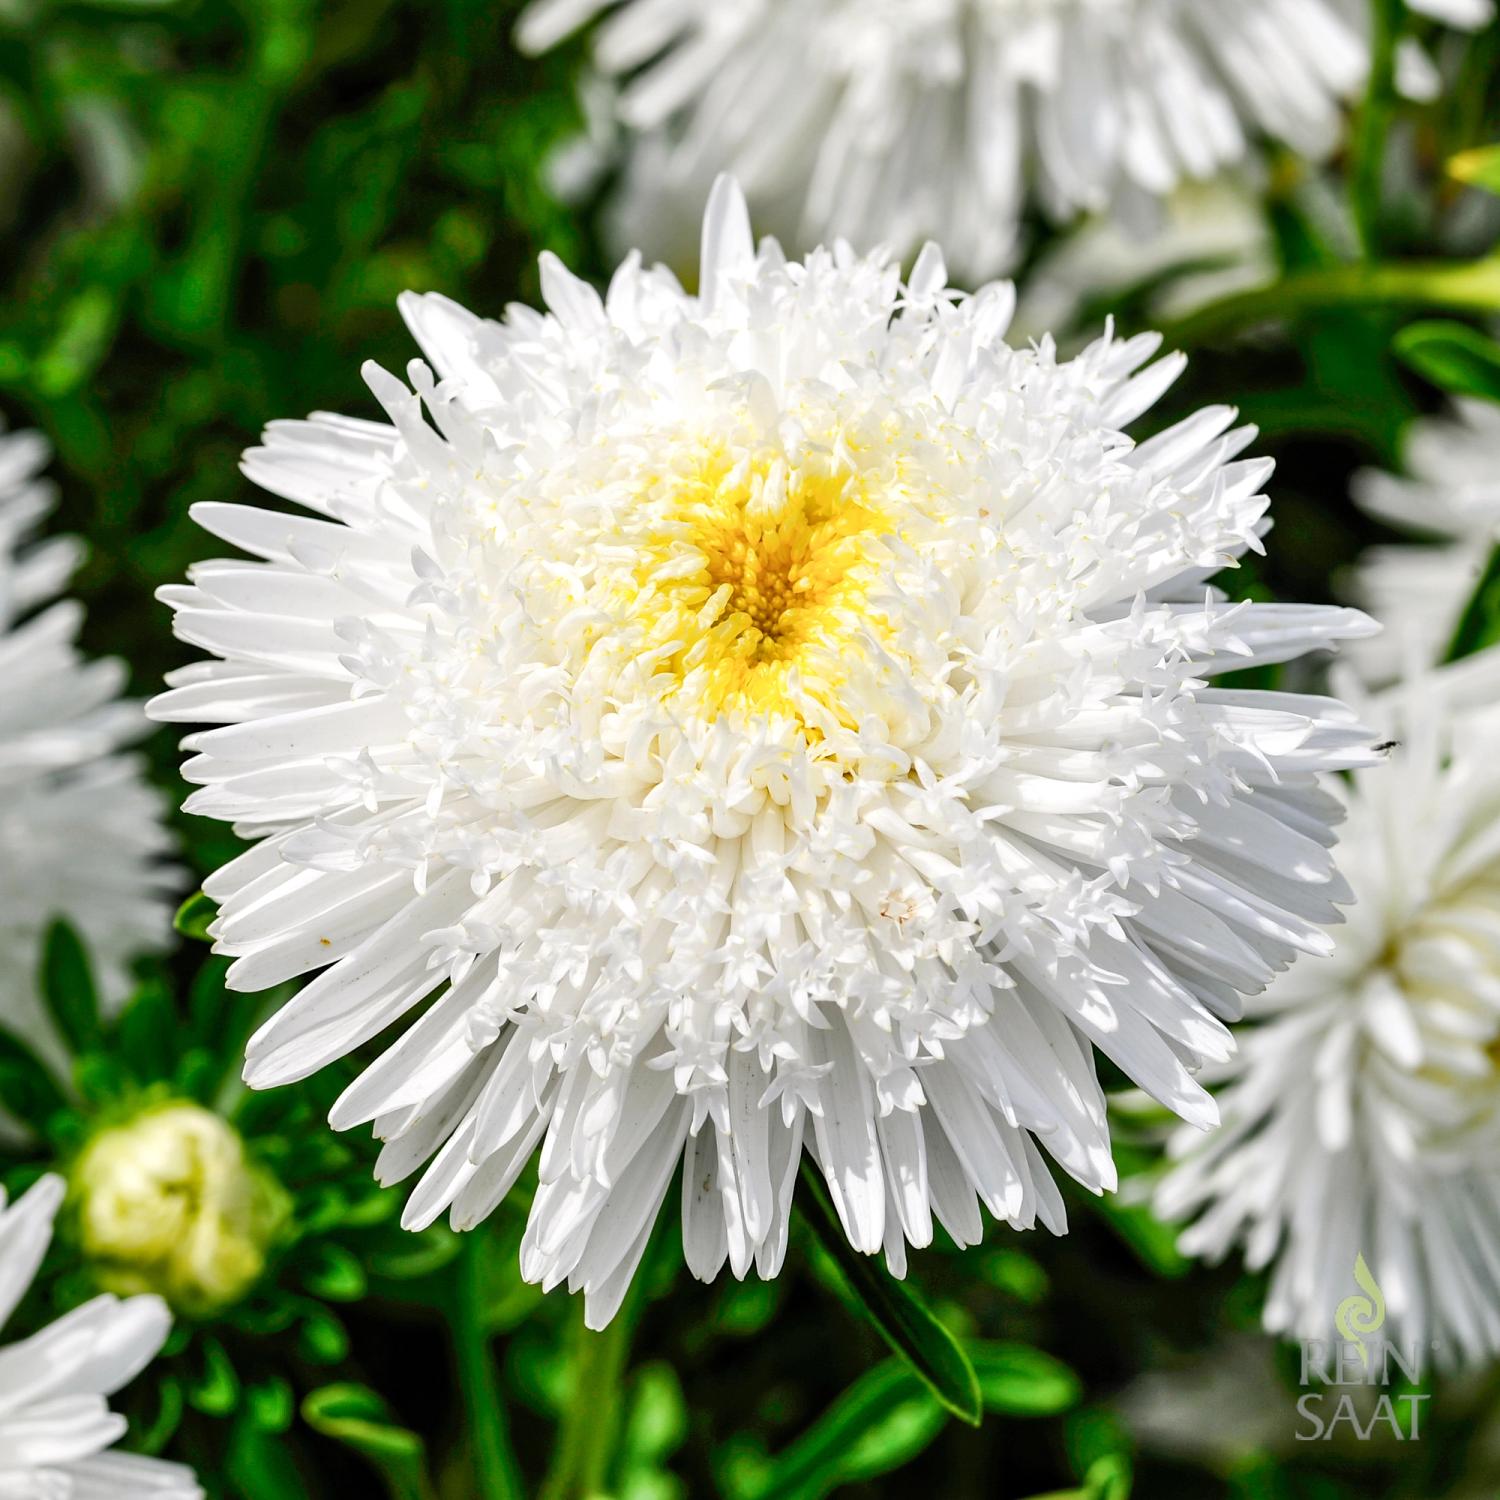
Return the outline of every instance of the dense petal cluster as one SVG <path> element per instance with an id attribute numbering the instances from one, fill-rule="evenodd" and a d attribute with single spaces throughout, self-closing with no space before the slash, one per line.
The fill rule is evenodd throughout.
<path id="1" fill-rule="evenodd" d="M 1500 406 L 1483 400 L 1461 401 L 1450 415 L 1418 420 L 1406 436 L 1403 455 L 1405 476 L 1369 469 L 1356 476 L 1353 495 L 1362 508 L 1378 519 L 1427 540 L 1371 547 L 1361 556 L 1352 581 L 1352 596 L 1387 626 L 1381 635 L 1359 645 L 1355 660 L 1374 683 L 1391 683 L 1413 664 L 1434 665 L 1443 658 L 1453 638 L 1464 606 L 1500 538 Z"/>
<path id="2" fill-rule="evenodd" d="M 159 1351 L 170 1329 L 170 1314 L 159 1297 L 142 1296 L 123 1301 L 105 1294 L 70 1312 L 30 1338 L 0 1349 L 0 1495 L 34 1500 L 202 1500 L 202 1492 L 189 1469 L 157 1459 L 108 1450 L 126 1434 L 126 1421 L 109 1409 L 108 1398 L 135 1378 Z M 61 1177 L 47 1176 L 7 1209 L 0 1189 L 0 1327 L 11 1316 L 32 1281 L 51 1242 L 53 1222 L 66 1190 Z"/>
<path id="3" fill-rule="evenodd" d="M 1500 1354 L 1500 773 L 1495 754 L 1500 715 L 1493 707 L 1450 710 L 1456 689 L 1470 702 L 1493 705 L 1500 682 L 1500 653 L 1491 652 L 1379 700 L 1369 711 L 1401 738 L 1388 769 L 1354 778 L 1340 853 L 1358 898 L 1331 954 L 1302 962 L 1256 1001 L 1220 1099 L 1224 1123 L 1209 1140 L 1177 1138 L 1182 1160 L 1160 1186 L 1157 1206 L 1167 1218 L 1196 1217 L 1180 1241 L 1187 1252 L 1220 1258 L 1239 1242 L 1251 1269 L 1271 1268 L 1264 1322 L 1273 1332 L 1329 1339 L 1357 1257 L 1364 1256 L 1385 1296 L 1389 1337 L 1434 1345 L 1441 1363 L 1480 1362 Z"/>
<path id="4" fill-rule="evenodd" d="M 161 946 L 170 935 L 169 892 L 176 878 L 161 859 L 170 846 L 161 796 L 145 782 L 139 760 L 116 752 L 150 727 L 138 705 L 119 699 L 126 672 L 121 661 L 85 661 L 75 645 L 83 611 L 74 600 L 56 600 L 78 560 L 78 545 L 69 537 L 28 545 L 34 526 L 51 509 L 52 493 L 37 476 L 47 456 L 44 442 L 32 432 L 0 437 L 0 722 L 0 1026 L 19 1031 L 56 1057 L 61 1055 L 42 1017 L 35 984 L 42 938 L 50 922 L 64 916 L 82 934 L 111 1001 L 124 998 L 126 962 L 139 953 Z"/>
<path id="5" fill-rule="evenodd" d="M 754 247 L 742 197 L 723 181 L 708 204 L 699 295 L 629 259 L 602 298 L 549 257 L 541 267 L 547 314 L 517 308 L 489 323 L 436 296 L 407 296 L 402 309 L 425 354 L 401 381 L 366 367 L 390 425 L 326 416 L 274 425 L 244 464 L 250 478 L 317 517 L 225 504 L 199 507 L 200 522 L 256 560 L 207 562 L 168 592 L 179 635 L 217 658 L 183 670 L 153 710 L 165 719 L 224 725 L 187 738 L 190 810 L 231 821 L 257 845 L 208 881 L 232 985 L 251 990 L 323 970 L 251 1040 L 246 1078 L 258 1088 L 302 1078 L 423 1008 L 332 1110 L 337 1128 L 374 1121 L 389 1182 L 426 1166 L 406 1220 L 474 1225 L 505 1195 L 540 1142 L 540 1180 L 522 1253 L 527 1277 L 586 1289 L 596 1324 L 617 1306 L 680 1161 L 687 1262 L 699 1276 L 778 1270 L 799 1159 L 815 1158 L 852 1244 L 901 1266 L 939 1219 L 961 1245 L 981 1235 L 980 1204 L 1009 1224 L 1064 1226 L 1043 1151 L 1094 1191 L 1115 1181 L 1094 1046 L 1182 1116 L 1207 1125 L 1215 1109 L 1190 1072 L 1231 1051 L 1224 1020 L 1300 951 L 1326 952 L 1345 888 L 1328 855 L 1339 806 L 1317 775 L 1374 759 L 1367 734 L 1336 700 L 1211 686 L 1216 673 L 1290 658 L 1372 627 L 1353 610 L 1225 602 L 1204 580 L 1259 541 L 1269 462 L 1238 457 L 1254 434 L 1212 407 L 1137 445 L 1123 431 L 1182 370 L 1153 337 L 1101 339 L 1073 361 L 1005 342 L 1011 288 L 954 294 L 931 247 L 906 282 L 885 256 L 821 250 L 790 264 L 773 240 Z"/>
<path id="6" fill-rule="evenodd" d="M 672 202 L 698 200 L 712 175 L 726 166 L 739 176 L 757 209 L 802 244 L 842 235 L 858 243 L 889 243 L 902 254 L 935 235 L 965 277 L 990 276 L 1010 260 L 1032 180 L 1044 211 L 1061 220 L 1081 211 L 1122 210 L 1139 222 L 1149 204 L 1184 180 L 1207 178 L 1248 155 L 1247 137 L 1264 132 L 1313 157 L 1331 150 L 1340 135 L 1344 101 L 1360 92 L 1369 66 L 1369 6 L 1361 0 L 719 0 L 533 0 L 520 24 L 522 46 L 545 50 L 595 15 L 594 65 L 621 83 L 616 115 L 642 142 L 626 185 L 653 200 L 653 217 L 670 220 Z M 1479 25 L 1491 14 L 1490 0 L 1415 0 L 1412 7 L 1459 25 Z M 1414 87 L 1434 83 L 1415 53 L 1404 53 Z"/>

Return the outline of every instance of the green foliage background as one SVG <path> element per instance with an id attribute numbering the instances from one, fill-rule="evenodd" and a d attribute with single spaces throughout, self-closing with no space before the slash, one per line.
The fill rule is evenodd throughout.
<path id="1" fill-rule="evenodd" d="M 814 1500 L 825 1495 L 991 1500 L 1064 1492 L 1077 1500 L 1435 1500 L 1500 1494 L 1500 1380 L 1478 1377 L 1438 1388 L 1422 1442 L 1296 1444 L 1294 1366 L 1257 1333 L 1261 1286 L 1236 1268 L 1188 1268 L 1142 1209 L 1072 1195 L 1073 1234 L 1059 1241 L 992 1230 L 986 1246 L 961 1257 L 943 1245 L 915 1257 L 914 1281 L 974 1358 L 987 1415 L 977 1429 L 956 1422 L 883 1346 L 803 1222 L 782 1280 L 701 1287 L 683 1274 L 673 1222 L 659 1232 L 639 1298 L 612 1341 L 580 1340 L 572 1305 L 521 1285 L 514 1265 L 525 1203 L 513 1203 L 464 1247 L 433 1230 L 384 1273 L 367 1274 L 383 1211 L 351 1184 L 368 1181 L 369 1150 L 323 1140 L 314 1091 L 245 1120 L 229 1056 L 242 1031 L 198 944 L 146 978 L 134 1026 L 209 1023 L 186 1050 L 117 1076 L 118 1037 L 88 1036 L 81 1050 L 98 1101 L 121 1089 L 200 1084 L 285 1174 L 325 1173 L 352 1186 L 300 1211 L 302 1246 L 276 1269 L 297 1314 L 281 1326 L 184 1329 L 156 1384 L 137 1402 L 137 1437 L 195 1462 L 215 1497 L 390 1495 L 397 1500 L 564 1500 L 596 1490 L 628 1500 Z M 375 414 L 356 372 L 367 357 L 398 371 L 415 352 L 393 306 L 404 288 L 440 290 L 484 312 L 537 297 L 535 256 L 546 247 L 595 279 L 607 271 L 592 214 L 562 207 L 545 191 L 542 157 L 579 125 L 571 84 L 578 51 L 522 61 L 508 41 L 515 6 L 486 0 L 0 0 L 0 410 L 51 438 L 63 501 L 54 526 L 86 536 L 87 645 L 125 658 L 143 695 L 183 658 L 151 593 L 212 547 L 186 514 L 193 501 L 244 496 L 236 460 L 267 420 L 322 409 Z M 1493 205 L 1444 174 L 1447 159 L 1496 135 L 1495 27 L 1452 58 L 1453 87 L 1431 107 L 1398 106 L 1378 81 L 1330 178 L 1286 156 L 1272 159 L 1266 203 L 1283 277 L 1271 291 L 1230 299 L 1167 330 L 1196 359 L 1156 422 L 1214 400 L 1239 404 L 1279 461 L 1272 556 L 1243 586 L 1305 599 L 1329 598 L 1337 569 L 1377 532 L 1347 505 L 1347 476 L 1358 463 L 1396 464 L 1404 424 L 1438 400 L 1431 382 L 1496 394 L 1494 350 L 1479 333 L 1500 306 Z M 1119 1393 L 1145 1379 L 1180 1414 L 1175 1444 L 1142 1444 L 1119 1413 Z M 183 851 L 200 874 L 223 862 L 233 841 L 218 825 L 182 819 Z M 598 1361 L 619 1408 L 568 1412 L 578 1370 Z M 63 1264 L 29 1309 L 35 1319 L 76 1296 Z M 163 734 L 150 747 L 163 785 L 176 789 L 174 746 Z M 68 1149 L 67 1129 L 13 1169 L 22 1177 Z M 1125 1126 L 1122 1155 L 1145 1170 L 1152 1152 Z M 1127 329 L 1138 325 L 1145 289 L 1115 307 Z M 1325 211 L 1329 193 L 1355 206 L 1348 228 Z M 1500 610 L 1484 606 L 1470 623 L 1486 639 Z"/>

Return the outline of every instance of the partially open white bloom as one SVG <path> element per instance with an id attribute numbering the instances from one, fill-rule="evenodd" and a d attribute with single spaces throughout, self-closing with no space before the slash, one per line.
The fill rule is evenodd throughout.
<path id="1" fill-rule="evenodd" d="M 532 0 L 517 33 L 524 48 L 543 51 L 597 16 L 592 55 L 599 72 L 621 80 L 618 118 L 644 141 L 649 172 L 628 175 L 653 198 L 698 199 L 713 173 L 727 166 L 739 176 L 758 212 L 805 244 L 840 235 L 907 253 L 929 235 L 940 237 L 953 264 L 964 277 L 989 276 L 1009 262 L 1032 180 L 1044 211 L 1061 220 L 1081 211 L 1125 210 L 1138 217 L 1144 204 L 1190 179 L 1205 179 L 1248 156 L 1250 138 L 1269 134 L 1307 155 L 1324 155 L 1341 137 L 1344 102 L 1361 91 L 1369 66 L 1368 0 Z M 1461 25 L 1479 25 L 1491 12 L 1490 0 L 1418 0 L 1414 8 Z M 1431 65 L 1406 51 L 1402 79 L 1414 88 L 1435 88 Z"/>
<path id="2" fill-rule="evenodd" d="M 109 1450 L 127 1433 L 126 1419 L 110 1410 L 108 1398 L 133 1380 L 159 1352 L 172 1324 L 166 1304 L 153 1295 L 123 1300 L 105 1294 L 68 1313 L 31 1337 L 0 1349 L 0 1496 L 22 1500 L 203 1500 L 191 1470 L 158 1459 Z M 61 1177 L 46 1176 L 8 1208 L 0 1188 L 0 1328 L 7 1321 L 26 1292 L 51 1242 L 53 1223 L 66 1191 Z"/>
<path id="3" fill-rule="evenodd" d="M 1380 637 L 1361 643 L 1355 661 L 1374 683 L 1391 683 L 1411 660 L 1434 665 L 1444 657 L 1465 606 L 1500 535 L 1500 405 L 1484 401 L 1460 401 L 1451 415 L 1420 420 L 1409 429 L 1403 454 L 1405 477 L 1367 469 L 1355 477 L 1354 498 L 1368 513 L 1389 524 L 1430 539 L 1425 542 L 1374 546 L 1362 555 L 1353 573 L 1351 595 L 1388 627 Z"/>
<path id="4" fill-rule="evenodd" d="M 36 987 L 41 943 L 50 922 L 65 917 L 84 938 L 108 999 L 124 998 L 126 963 L 139 953 L 162 946 L 170 934 L 169 892 L 175 876 L 161 861 L 170 844 L 164 821 L 164 799 L 146 783 L 139 760 L 116 752 L 150 727 L 138 704 L 120 700 L 126 670 L 119 660 L 85 660 L 75 644 L 83 613 L 76 601 L 55 599 L 78 562 L 79 548 L 72 538 L 53 538 L 28 546 L 34 526 L 52 508 L 51 488 L 36 477 L 46 459 L 46 444 L 34 433 L 0 436 L 0 701 L 0 1026 L 17 1031 L 55 1057 L 58 1045 L 43 1017 Z"/>
<path id="5" fill-rule="evenodd" d="M 1161 1183 L 1156 1205 L 1165 1218 L 1196 1217 L 1180 1241 L 1186 1252 L 1219 1258 L 1241 1243 L 1250 1269 L 1271 1268 L 1265 1326 L 1287 1336 L 1336 1339 L 1336 1310 L 1351 1289 L 1356 1257 L 1363 1256 L 1385 1298 L 1387 1336 L 1401 1345 L 1435 1342 L 1439 1362 L 1475 1364 L 1500 1354 L 1500 756 L 1500 709 L 1451 707 L 1454 697 L 1493 706 L 1500 683 L 1500 652 L 1489 652 L 1379 698 L 1368 709 L 1400 742 L 1387 769 L 1354 777 L 1339 856 L 1358 898 L 1331 954 L 1302 962 L 1256 1001 L 1220 1101 L 1224 1123 L 1208 1141 L 1179 1135 L 1175 1152 L 1186 1157 Z"/>
<path id="6" fill-rule="evenodd" d="M 1182 370 L 1153 337 L 1102 339 L 1073 361 L 1005 343 L 1011 288 L 951 294 L 934 247 L 904 285 L 890 261 L 838 247 L 789 264 L 773 240 L 754 248 L 743 198 L 722 180 L 707 208 L 700 295 L 628 259 L 603 299 L 548 256 L 541 267 L 547 315 L 519 307 L 489 323 L 434 295 L 402 299 L 426 358 L 401 381 L 366 367 L 391 426 L 327 416 L 272 426 L 246 474 L 320 518 L 225 504 L 199 507 L 202 524 L 261 560 L 202 563 L 170 599 L 179 635 L 221 658 L 186 669 L 154 707 L 160 717 L 228 725 L 187 738 L 190 810 L 231 820 L 258 845 L 208 881 L 232 986 L 251 990 L 324 970 L 251 1040 L 246 1078 L 257 1088 L 302 1078 L 427 1006 L 334 1107 L 335 1127 L 375 1121 L 386 1182 L 427 1166 L 405 1220 L 473 1226 L 507 1193 L 539 1141 L 541 1181 L 521 1255 L 527 1277 L 587 1289 L 595 1323 L 616 1308 L 681 1160 L 686 1259 L 698 1275 L 778 1271 L 799 1159 L 815 1157 L 852 1244 L 901 1266 L 938 1217 L 961 1244 L 981 1235 L 980 1203 L 1007 1223 L 1064 1225 L 1041 1148 L 1095 1191 L 1115 1181 L 1093 1045 L 1186 1118 L 1208 1125 L 1215 1110 L 1189 1070 L 1231 1050 L 1224 1019 L 1300 950 L 1323 952 L 1345 888 L 1327 854 L 1338 806 L 1316 773 L 1373 759 L 1365 731 L 1332 699 L 1209 687 L 1215 673 L 1291 657 L 1372 627 L 1352 610 L 1224 603 L 1203 581 L 1258 540 L 1269 462 L 1237 459 L 1254 434 L 1212 407 L 1138 446 L 1123 431 Z"/>

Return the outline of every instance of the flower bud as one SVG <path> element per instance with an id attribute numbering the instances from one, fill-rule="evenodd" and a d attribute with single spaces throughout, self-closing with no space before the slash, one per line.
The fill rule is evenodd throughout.
<path id="1" fill-rule="evenodd" d="M 102 1286 L 121 1295 L 156 1291 L 183 1314 L 205 1316 L 239 1301 L 262 1275 L 269 1250 L 289 1213 L 287 1194 L 268 1171 L 248 1159 L 241 1138 L 222 1118 L 195 1103 L 174 1101 L 152 1107 L 127 1122 L 100 1131 L 82 1152 L 71 1174 L 82 1248 Z"/>

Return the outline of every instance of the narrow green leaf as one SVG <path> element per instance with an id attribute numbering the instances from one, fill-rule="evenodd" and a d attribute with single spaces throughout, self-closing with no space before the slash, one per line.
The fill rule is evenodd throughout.
<path id="1" fill-rule="evenodd" d="M 184 937 L 207 942 L 213 941 L 207 929 L 217 916 L 218 909 L 215 903 L 200 890 L 187 898 L 176 911 L 173 924 L 176 931 Z"/>
<path id="2" fill-rule="evenodd" d="M 309 1302 L 302 1309 L 297 1339 L 297 1348 L 302 1357 L 314 1363 L 329 1365 L 337 1364 L 347 1356 L 349 1347 L 348 1334 L 342 1322 L 319 1304 Z"/>
<path id="3" fill-rule="evenodd" d="M 57 1113 L 67 1107 L 61 1086 L 37 1054 L 17 1036 L 0 1026 L 0 1103 L 8 1113 L 41 1134 L 46 1132 L 48 1124 Z"/>
<path id="4" fill-rule="evenodd" d="M 891 1347 L 930 1388 L 942 1405 L 964 1422 L 977 1426 L 982 1418 L 982 1397 L 974 1367 L 953 1335 L 922 1302 L 913 1289 L 893 1277 L 872 1258 L 856 1252 L 849 1243 L 821 1181 L 814 1170 L 804 1162 L 800 1197 L 807 1222 L 843 1275 L 847 1287 L 865 1315 Z"/>
<path id="5" fill-rule="evenodd" d="M 279 1376 L 273 1376 L 264 1381 L 247 1387 L 245 1391 L 245 1409 L 249 1421 L 260 1431 L 273 1434 L 283 1433 L 290 1427 L 294 1414 L 294 1394 L 287 1380 Z"/>
<path id="6" fill-rule="evenodd" d="M 309 1393 L 302 1403 L 303 1419 L 313 1430 L 358 1452 L 381 1473 L 392 1500 L 428 1500 L 433 1490 L 427 1476 L 425 1448 L 420 1435 L 396 1424 L 382 1397 L 367 1387 L 350 1382 L 321 1387 Z"/>
<path id="7" fill-rule="evenodd" d="M 1447 165 L 1448 175 L 1456 180 L 1495 194 L 1500 194 L 1500 145 L 1491 145 L 1469 149 L 1451 158 Z"/>
<path id="8" fill-rule="evenodd" d="M 239 1379 L 224 1347 L 216 1339 L 204 1338 L 201 1345 L 203 1361 L 202 1373 L 187 1388 L 186 1395 L 189 1405 L 210 1416 L 221 1417 L 229 1415 L 238 1405 L 240 1393 Z"/>
<path id="9" fill-rule="evenodd" d="M 48 929 L 43 950 L 40 987 L 47 1010 L 62 1037 L 76 1054 L 86 1053 L 98 1046 L 102 1036 L 97 994 L 86 954 L 77 933 L 66 922 L 56 921 Z"/>
<path id="10" fill-rule="evenodd" d="M 115 1025 L 113 1049 L 139 1085 L 153 1083 L 170 1076 L 173 1062 L 173 1038 L 180 1025 L 171 991 L 163 978 L 152 977 L 143 983 L 130 999 Z"/>
<path id="11" fill-rule="evenodd" d="M 1452 394 L 1500 401 L 1500 344 L 1465 324 L 1449 320 L 1427 320 L 1414 323 L 1401 330 L 1393 343 L 1397 354 L 1410 368 L 1434 385 Z"/>
<path id="12" fill-rule="evenodd" d="M 1500 544 L 1492 549 L 1483 571 L 1461 615 L 1445 657 L 1450 662 L 1472 654 L 1500 640 Z"/>
<path id="13" fill-rule="evenodd" d="M 1064 1491 L 1055 1491 L 1029 1497 L 1028 1500 L 1130 1500 L 1132 1484 L 1131 1470 L 1128 1459 L 1120 1456 L 1110 1456 L 1096 1461 L 1090 1468 L 1082 1486 Z"/>
<path id="14" fill-rule="evenodd" d="M 1011 1416 L 1024 1417 L 1052 1416 L 1073 1408 L 1082 1396 L 1082 1383 L 1067 1365 L 1038 1349 L 1019 1343 L 970 1341 L 965 1346 L 973 1362 L 986 1409 Z"/>
<path id="15" fill-rule="evenodd" d="M 726 1465 L 723 1477 L 736 1500 L 821 1500 L 842 1486 L 878 1477 L 911 1461 L 936 1438 L 946 1420 L 946 1412 L 905 1361 L 887 1360 L 869 1370 L 856 1381 L 806 1431 L 772 1459 L 752 1465 Z"/>
<path id="16" fill-rule="evenodd" d="M 343 1247 L 328 1242 L 318 1247 L 316 1256 L 303 1272 L 302 1279 L 304 1288 L 316 1297 L 333 1302 L 354 1302 L 363 1297 L 367 1288 L 367 1278 L 359 1259 Z"/>

